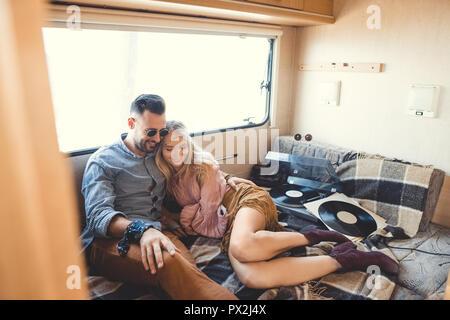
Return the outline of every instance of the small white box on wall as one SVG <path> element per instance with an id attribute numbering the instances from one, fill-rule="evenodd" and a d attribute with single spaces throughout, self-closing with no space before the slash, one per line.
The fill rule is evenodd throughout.
<path id="1" fill-rule="evenodd" d="M 342 81 L 331 81 L 327 82 L 324 82 L 320 83 L 319 91 L 320 99 L 320 104 L 322 105 L 333 106 L 339 106 L 340 102 L 341 82 Z"/>
<path id="2" fill-rule="evenodd" d="M 437 112 L 438 102 L 439 98 L 440 86 L 434 85 L 427 85 L 413 84 L 409 86 L 408 104 L 407 107 L 407 113 L 411 115 L 417 116 L 421 116 L 433 118 L 437 116 Z"/>

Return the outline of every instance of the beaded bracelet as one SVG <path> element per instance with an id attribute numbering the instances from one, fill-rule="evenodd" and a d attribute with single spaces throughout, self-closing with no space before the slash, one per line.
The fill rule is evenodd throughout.
<path id="1" fill-rule="evenodd" d="M 117 248 L 120 256 L 123 257 L 128 253 L 131 243 L 138 243 L 140 240 L 144 232 L 151 227 L 151 224 L 145 222 L 141 220 L 133 220 L 127 227 L 124 235 L 118 243 Z"/>

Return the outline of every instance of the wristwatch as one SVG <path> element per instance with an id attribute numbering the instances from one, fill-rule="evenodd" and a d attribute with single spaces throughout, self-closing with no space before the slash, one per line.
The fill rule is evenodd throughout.
<path id="1" fill-rule="evenodd" d="M 117 248 L 120 256 L 123 257 L 128 253 L 131 243 L 138 243 L 140 240 L 144 232 L 151 227 L 151 224 L 145 222 L 141 220 L 133 220 L 127 227 L 124 235 L 118 243 Z"/>

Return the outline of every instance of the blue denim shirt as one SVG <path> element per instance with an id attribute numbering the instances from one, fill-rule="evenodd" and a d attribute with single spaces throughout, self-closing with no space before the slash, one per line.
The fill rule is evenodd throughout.
<path id="1" fill-rule="evenodd" d="M 95 237 L 109 238 L 107 232 L 110 221 L 117 215 L 121 215 L 130 220 L 140 219 L 151 224 L 155 228 L 161 231 L 161 208 L 163 199 L 165 195 L 165 178 L 156 166 L 155 159 L 155 152 L 148 154 L 144 157 L 138 156 L 128 149 L 122 139 L 111 145 L 102 147 L 93 154 L 88 161 L 85 168 L 82 185 L 82 193 L 85 199 L 86 225 L 81 236 L 83 251 L 90 245 Z"/>

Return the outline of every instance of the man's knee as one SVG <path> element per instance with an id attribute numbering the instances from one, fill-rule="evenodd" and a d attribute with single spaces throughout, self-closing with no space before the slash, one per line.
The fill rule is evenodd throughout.
<path id="1" fill-rule="evenodd" d="M 162 252 L 163 264 L 163 268 L 166 269 L 177 269 L 182 267 L 186 267 L 189 264 L 185 258 L 178 252 L 175 252 L 172 256 L 168 251 L 164 250 Z"/>

